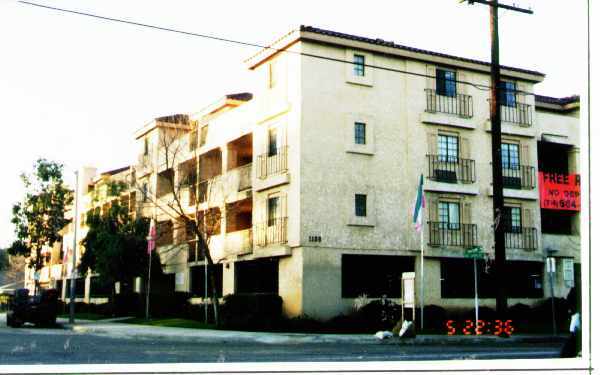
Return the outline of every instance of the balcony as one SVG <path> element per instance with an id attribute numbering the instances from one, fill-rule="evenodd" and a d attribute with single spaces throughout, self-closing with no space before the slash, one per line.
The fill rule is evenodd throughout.
<path id="1" fill-rule="evenodd" d="M 235 170 L 238 176 L 238 191 L 246 190 L 252 188 L 252 163 L 250 163 L 240 167 Z"/>
<path id="2" fill-rule="evenodd" d="M 527 189 L 531 190 L 535 188 L 535 182 L 537 178 L 534 167 L 530 166 L 518 165 L 503 165 L 502 171 L 503 179 L 503 187 L 506 189 L 515 189 L 519 190 L 523 189 Z"/>
<path id="3" fill-rule="evenodd" d="M 288 154 L 288 146 L 283 146 L 285 147 L 278 148 L 276 153 L 274 155 L 270 155 L 267 153 L 258 156 L 258 163 L 257 176 L 261 179 L 265 179 L 270 176 L 287 172 L 288 168 L 287 158 Z"/>
<path id="4" fill-rule="evenodd" d="M 442 222 L 428 222 L 429 234 L 429 246 L 444 247 L 452 246 L 457 247 L 470 248 L 477 245 L 477 224 L 457 224 Z"/>
<path id="5" fill-rule="evenodd" d="M 253 233 L 252 228 L 248 228 L 250 229 L 241 230 L 233 232 L 227 233 L 225 239 L 225 255 L 242 255 L 252 253 L 253 245 Z"/>
<path id="6" fill-rule="evenodd" d="M 536 228 L 528 227 L 512 227 L 505 230 L 505 243 L 506 248 L 527 250 L 528 251 L 533 251 L 537 249 L 537 232 Z"/>
<path id="7" fill-rule="evenodd" d="M 147 154 L 142 154 L 138 155 L 138 161 L 136 170 L 139 175 L 144 175 L 152 172 L 153 168 L 153 155 L 149 153 Z"/>
<path id="8" fill-rule="evenodd" d="M 515 102 L 513 106 L 501 105 L 501 119 L 505 122 L 517 124 L 521 126 L 530 127 L 533 123 L 533 116 L 531 106 L 532 105 Z"/>
<path id="9" fill-rule="evenodd" d="M 467 118 L 473 117 L 473 104 L 471 95 L 457 94 L 453 96 L 438 95 L 434 89 L 425 89 L 426 99 L 426 112 L 433 113 L 442 113 L 456 115 Z"/>
<path id="10" fill-rule="evenodd" d="M 475 182 L 475 161 L 469 159 L 451 158 L 439 155 L 427 155 L 428 165 L 428 178 L 433 181 L 449 183 L 456 183 L 471 184 Z"/>
<path id="11" fill-rule="evenodd" d="M 277 218 L 261 223 L 254 225 L 254 236 L 255 243 L 259 246 L 264 246 L 276 244 L 283 244 L 287 243 L 287 216 L 282 218 Z"/>

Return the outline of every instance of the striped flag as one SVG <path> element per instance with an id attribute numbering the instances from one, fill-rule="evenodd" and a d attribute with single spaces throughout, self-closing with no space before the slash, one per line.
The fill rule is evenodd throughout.
<path id="1" fill-rule="evenodd" d="M 420 232 L 422 229 L 423 212 L 425 208 L 425 199 L 423 187 L 423 176 L 421 173 L 415 204 L 413 218 L 413 223 L 417 232 Z"/>
<path id="2" fill-rule="evenodd" d="M 155 222 L 153 218 L 150 223 L 149 232 L 147 239 L 148 241 L 148 254 L 150 255 L 153 250 L 155 249 L 156 229 Z"/>

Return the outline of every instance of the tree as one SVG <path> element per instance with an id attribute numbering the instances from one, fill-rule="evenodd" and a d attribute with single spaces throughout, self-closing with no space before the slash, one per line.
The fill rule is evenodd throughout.
<path id="1" fill-rule="evenodd" d="M 148 268 L 147 244 L 146 239 L 149 227 L 149 218 L 132 217 L 128 208 L 117 199 L 112 201 L 107 212 L 102 213 L 98 210 L 90 212 L 87 217 L 86 223 L 89 228 L 87 235 L 82 241 L 85 250 L 78 266 L 78 273 L 85 274 L 91 269 L 107 285 L 111 286 L 113 297 L 115 293 L 115 282 L 128 283 L 136 277 L 144 276 Z M 115 188 L 116 184 L 111 184 L 108 190 L 110 194 L 118 196 L 122 188 Z M 153 267 L 159 271 L 161 267 Z"/>
<path id="2" fill-rule="evenodd" d="M 144 201 L 150 204 L 155 210 L 157 216 L 169 225 L 158 225 L 157 244 L 172 241 L 173 246 L 164 246 L 159 249 L 163 260 L 167 261 L 172 256 L 176 256 L 185 249 L 193 248 L 208 265 L 208 276 L 215 324 L 219 324 L 218 302 L 214 266 L 222 259 L 214 259 L 211 250 L 211 236 L 219 232 L 221 223 L 221 211 L 214 207 L 224 205 L 228 183 L 225 178 L 214 178 L 221 174 L 221 165 L 220 154 L 215 163 L 202 163 L 197 152 L 197 124 L 189 120 L 188 116 L 173 116 L 156 120 L 168 124 L 160 129 L 156 154 L 149 145 L 145 144 L 145 157 L 142 158 L 138 169 L 158 171 L 156 188 L 151 192 L 148 184 L 139 179 L 133 181 L 136 189 L 141 192 Z M 208 209 L 201 207 L 206 202 L 213 207 Z M 165 242 L 164 237 L 170 237 Z M 235 209 L 232 204 L 230 209 Z"/>
<path id="3" fill-rule="evenodd" d="M 14 204 L 12 211 L 12 217 L 11 221 L 15 226 L 16 239 L 8 249 L 10 255 L 22 255 L 28 258 L 28 266 L 38 272 L 43 266 L 43 259 L 41 252 L 44 246 L 52 247 L 55 242 L 61 239 L 59 232 L 70 221 L 64 218 L 65 207 L 70 204 L 74 195 L 65 187 L 63 179 L 63 165 L 44 159 L 39 159 L 35 162 L 32 174 L 22 174 L 21 179 L 26 190 L 25 196 L 21 202 Z M 39 283 L 36 279 L 34 293 L 38 291 Z"/>
<path id="4" fill-rule="evenodd" d="M 0 249 L 0 272 L 2 272 L 8 269 L 10 265 L 9 255 L 5 249 Z"/>

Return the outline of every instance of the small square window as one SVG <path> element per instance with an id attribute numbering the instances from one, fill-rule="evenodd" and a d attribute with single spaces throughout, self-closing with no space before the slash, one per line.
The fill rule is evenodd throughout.
<path id="1" fill-rule="evenodd" d="M 366 217 L 367 215 L 367 195 L 365 194 L 355 194 L 355 216 L 360 217 Z"/>
<path id="2" fill-rule="evenodd" d="M 364 123 L 359 122 L 355 122 L 354 127 L 354 134 L 355 144 L 365 145 L 366 143 L 366 124 Z"/>
<path id="3" fill-rule="evenodd" d="M 353 72 L 355 76 L 365 76 L 365 57 L 364 55 L 354 54 L 354 61 Z"/>

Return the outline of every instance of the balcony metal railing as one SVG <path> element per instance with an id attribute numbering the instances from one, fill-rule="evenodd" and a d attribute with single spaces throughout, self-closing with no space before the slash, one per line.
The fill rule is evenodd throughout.
<path id="1" fill-rule="evenodd" d="M 519 249 L 527 250 L 532 251 L 537 249 L 537 232 L 536 228 L 528 227 L 510 227 L 505 229 L 505 236 L 506 248 Z"/>
<path id="2" fill-rule="evenodd" d="M 469 248 L 477 245 L 477 224 L 457 224 L 442 222 L 428 222 L 429 232 L 429 246 L 453 246 Z"/>
<path id="3" fill-rule="evenodd" d="M 258 169 L 257 174 L 260 179 L 264 179 L 269 176 L 285 172 L 288 170 L 287 155 L 288 157 L 288 146 L 283 146 L 285 147 L 278 148 L 276 154 L 269 156 L 269 153 L 263 154 L 258 156 Z"/>
<path id="4" fill-rule="evenodd" d="M 437 155 L 426 155 L 428 160 L 428 175 L 429 179 L 440 182 L 455 183 L 459 182 L 464 183 L 474 183 L 476 179 L 475 170 L 475 160 L 456 158 L 449 158 L 445 156 Z"/>
<path id="5" fill-rule="evenodd" d="M 503 187 L 511 189 L 533 189 L 535 186 L 535 182 L 537 177 L 535 172 L 535 168 L 531 166 L 517 165 L 506 165 L 506 164 L 502 166 L 503 182 Z"/>
<path id="6" fill-rule="evenodd" d="M 502 121 L 518 124 L 524 126 L 531 126 L 533 122 L 533 117 L 531 107 L 531 105 L 517 102 L 512 106 L 501 105 L 501 117 Z"/>
<path id="7" fill-rule="evenodd" d="M 277 218 L 254 225 L 254 230 L 253 228 L 255 243 L 259 246 L 264 246 L 272 244 L 280 244 L 287 243 L 287 216 L 282 218 Z"/>
<path id="8" fill-rule="evenodd" d="M 471 118 L 473 115 L 473 103 L 471 95 L 459 94 L 458 93 L 454 96 L 450 96 L 438 95 L 434 89 L 425 89 L 426 97 L 426 111 L 432 113 L 437 113 L 437 112 L 457 115 L 464 117 Z"/>

